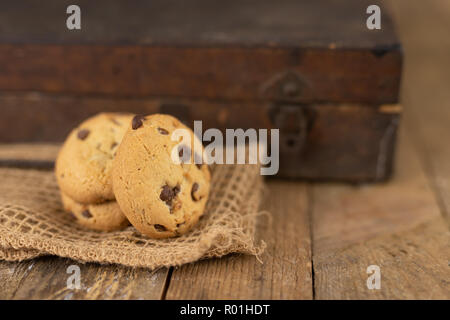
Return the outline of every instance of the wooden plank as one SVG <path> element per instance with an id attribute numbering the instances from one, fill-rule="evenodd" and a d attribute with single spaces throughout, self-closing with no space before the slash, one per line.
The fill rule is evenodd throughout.
<path id="1" fill-rule="evenodd" d="M 228 128 L 280 128 L 280 164 L 279 177 L 301 178 L 322 180 L 326 179 L 341 180 L 356 182 L 384 180 L 390 176 L 396 131 L 401 108 L 395 105 L 323 104 L 313 104 L 306 106 L 283 104 L 273 104 L 267 101 L 259 103 L 212 101 L 201 99 L 139 99 L 135 98 L 119 99 L 103 97 L 81 97 L 61 95 L 2 93 L 0 97 L 0 142 L 8 143 L 0 146 L 0 165 L 20 166 L 31 165 L 42 167 L 52 165 L 46 161 L 57 152 L 56 147 L 43 150 L 32 164 L 26 159 L 37 151 L 29 144 L 11 145 L 12 142 L 39 141 L 54 142 L 63 141 L 72 128 L 88 117 L 100 112 L 130 112 L 138 114 L 148 114 L 158 112 L 172 114 L 187 124 L 192 126 L 194 120 L 202 120 L 203 131 L 209 128 L 217 128 L 223 131 Z M 21 124 L 21 130 L 16 130 L 17 123 Z"/>
<path id="2" fill-rule="evenodd" d="M 268 0 L 229 0 L 225 2 L 212 2 L 208 0 L 192 0 L 186 3 L 174 0 L 117 0 L 113 2 L 106 0 L 96 0 L 95 4 L 88 0 L 78 0 L 77 4 L 81 10 L 81 29 L 71 31 L 66 28 L 66 8 L 74 2 L 67 0 L 59 0 L 47 1 L 39 4 L 32 0 L 23 0 L 19 2 L 0 2 L 0 42 L 9 43 L 56 43 L 68 45 L 78 44 L 135 45 L 143 45 L 213 46 L 220 47 L 236 45 L 241 46 L 312 46 L 328 49 L 333 42 L 335 48 L 347 47 L 360 49 L 364 48 L 387 47 L 398 42 L 392 27 L 392 22 L 388 15 L 383 14 L 383 28 L 374 32 L 366 28 L 365 20 L 367 7 L 372 4 L 382 5 L 380 0 L 348 0 L 344 2 L 337 0 L 306 1 L 286 0 L 275 2 Z"/>
<path id="3" fill-rule="evenodd" d="M 0 90 L 5 91 L 34 91 L 80 95 L 101 95 L 125 98 L 130 96 L 142 98 L 163 96 L 245 101 L 278 100 L 307 103 L 321 102 L 340 103 L 397 103 L 401 73 L 402 52 L 397 48 L 389 50 L 380 57 L 377 52 L 356 49 L 326 50 L 314 48 L 298 49 L 264 47 L 246 48 L 180 47 L 175 46 L 163 47 L 72 45 L 10 44 L 0 44 L 0 64 L 2 68 L 0 75 Z M 284 83 L 296 88 L 288 95 L 289 88 L 285 89 Z"/>
<path id="4" fill-rule="evenodd" d="M 91 263 L 83 264 L 67 259 L 55 257 L 43 257 L 23 262 L 0 262 L 0 279 L 2 283 L 1 298 L 6 299 L 63 299 L 67 300 L 78 299 L 160 299 L 164 292 L 168 269 L 162 269 L 153 272 L 143 269 L 136 269 L 115 265 L 102 265 Z M 80 289 L 68 289 L 67 280 L 73 273 L 67 273 L 67 268 L 71 265 L 76 265 L 80 267 Z"/>
<path id="5" fill-rule="evenodd" d="M 34 263 L 33 261 L 14 262 L 0 261 L 0 281 L 1 285 L 0 296 L 0 300 L 8 300 L 13 298 L 15 294 L 23 278 L 27 276 L 32 267 Z"/>
<path id="6" fill-rule="evenodd" d="M 231 255 L 220 259 L 211 259 L 188 265 L 183 266 L 174 270 L 172 275 L 167 293 L 167 299 L 312 299 L 312 287 L 311 259 L 309 225 L 307 208 L 308 202 L 306 184 L 291 182 L 269 181 L 268 186 L 268 193 L 263 208 L 272 212 L 273 218 L 271 227 L 268 223 L 261 224 L 258 230 L 258 236 L 265 240 L 268 246 L 261 258 L 264 264 L 259 263 L 255 257 Z"/>
<path id="7" fill-rule="evenodd" d="M 403 100 L 406 107 L 405 120 L 407 128 L 419 150 L 427 172 L 431 179 L 438 198 L 441 209 L 450 225 L 450 150 L 448 141 L 450 140 L 450 110 L 448 106 L 450 102 L 450 58 L 450 39 L 447 34 L 450 29 L 450 3 L 446 1 L 433 0 L 428 2 L 426 6 L 411 6 L 409 1 L 396 1 L 391 4 L 398 21 L 400 35 L 403 39 L 408 58 L 405 62 L 405 79 L 403 83 Z"/>
<path id="8" fill-rule="evenodd" d="M 45 169 L 50 169 L 54 167 L 54 161 L 60 148 L 60 144 L 42 144 L 22 143 L 17 144 L 0 144 L 0 167 L 32 168 Z"/>
<path id="9" fill-rule="evenodd" d="M 68 0 L 50 1 L 38 4 L 30 0 L 19 2 L 0 2 L 0 79 L 0 90 L 39 91 L 55 93 L 70 93 L 78 95 L 95 94 L 125 97 L 168 96 L 236 100 L 276 99 L 308 103 L 318 102 L 397 103 L 401 72 L 402 52 L 388 15 L 383 13 L 383 29 L 374 31 L 367 29 L 365 22 L 367 5 L 381 3 L 377 0 L 346 0 L 305 1 L 285 0 L 281 4 L 268 0 L 230 0 L 222 3 L 200 0 L 182 4 L 178 1 L 156 0 L 115 1 L 99 0 L 95 2 L 84 0 L 77 2 L 82 12 L 82 26 L 80 30 L 69 30 L 65 27 L 66 7 L 72 3 Z M 288 80 L 287 91 L 283 87 L 265 91 L 268 85 Z M 287 73 L 298 80 L 285 79 Z"/>
<path id="10" fill-rule="evenodd" d="M 315 277 L 315 294 L 318 299 L 450 299 L 449 231 L 441 215 L 433 193 L 418 159 L 418 154 L 412 146 L 407 136 L 403 133 L 400 140 L 397 162 L 397 172 L 394 179 L 386 184 L 378 185 L 350 186 L 327 184 L 314 186 L 313 225 L 313 265 Z M 369 265 L 378 265 L 381 270 L 381 290 L 369 290 L 365 282 L 369 276 L 366 272 Z"/>

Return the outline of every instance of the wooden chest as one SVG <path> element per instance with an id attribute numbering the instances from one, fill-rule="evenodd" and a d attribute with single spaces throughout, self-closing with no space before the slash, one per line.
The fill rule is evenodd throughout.
<path id="1" fill-rule="evenodd" d="M 280 177 L 353 181 L 380 181 L 390 177 L 400 110 L 398 98 L 402 66 L 402 51 L 386 9 L 381 6 L 381 30 L 369 30 L 366 25 L 367 7 L 380 1 L 345 0 L 305 1 L 234 0 L 218 2 L 205 0 L 181 1 L 154 0 L 114 1 L 76 1 L 81 10 L 81 30 L 68 30 L 66 26 L 67 8 L 72 1 L 5 1 L 0 4 L 0 133 L 0 142 L 62 141 L 71 128 L 87 116 L 103 111 L 129 111 L 137 113 L 169 112 L 188 123 L 202 119 L 204 128 L 280 128 Z"/>

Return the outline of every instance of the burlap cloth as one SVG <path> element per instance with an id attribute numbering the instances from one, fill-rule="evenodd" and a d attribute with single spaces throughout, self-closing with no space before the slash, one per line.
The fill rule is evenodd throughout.
<path id="1" fill-rule="evenodd" d="M 0 146 L 0 178 L 0 260 L 19 261 L 43 255 L 55 255 L 85 262 L 112 263 L 153 269 L 165 266 L 177 266 L 204 258 L 221 256 L 235 252 L 259 256 L 265 248 L 264 242 L 255 240 L 255 231 L 261 197 L 263 182 L 257 165 L 216 165 L 212 170 L 212 187 L 205 214 L 194 229 L 187 234 L 177 238 L 158 240 L 149 239 L 141 235 L 132 227 L 119 231 L 106 233 L 89 230 L 79 226 L 71 215 L 63 211 L 56 180 L 52 170 L 23 169 L 28 163 L 31 167 L 51 164 L 56 154 L 57 146 L 16 146 Z M 11 168 L 17 162 L 21 168 Z"/>

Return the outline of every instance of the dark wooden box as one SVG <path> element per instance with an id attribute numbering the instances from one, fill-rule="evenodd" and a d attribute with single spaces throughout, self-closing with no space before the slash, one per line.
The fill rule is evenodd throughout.
<path id="1" fill-rule="evenodd" d="M 402 51 L 387 12 L 382 6 L 382 30 L 368 30 L 366 26 L 366 8 L 371 4 L 381 4 L 377 1 L 346 0 L 302 1 L 235 0 L 231 1 L 169 1 L 165 0 L 135 1 L 78 0 L 81 11 L 81 30 L 67 30 L 66 25 L 66 9 L 73 1 L 41 1 L 0 2 L 0 142 L 62 141 L 71 128 L 88 116 L 103 111 L 129 111 L 137 113 L 161 112 L 174 114 L 186 122 L 203 119 L 204 128 L 280 128 L 280 176 L 327 180 L 366 181 L 380 181 L 388 178 L 391 173 L 396 133 L 401 108 L 397 105 L 402 66 Z"/>

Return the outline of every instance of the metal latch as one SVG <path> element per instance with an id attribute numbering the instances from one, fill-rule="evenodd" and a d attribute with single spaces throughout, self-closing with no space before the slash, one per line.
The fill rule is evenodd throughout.
<path id="1" fill-rule="evenodd" d="M 283 153 L 292 153 L 299 154 L 304 150 L 309 132 L 314 121 L 314 113 L 312 109 L 305 105 L 295 104 L 274 104 L 270 110 L 269 114 L 273 123 L 274 127 L 280 129 L 280 151 Z"/>

